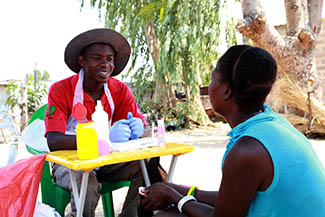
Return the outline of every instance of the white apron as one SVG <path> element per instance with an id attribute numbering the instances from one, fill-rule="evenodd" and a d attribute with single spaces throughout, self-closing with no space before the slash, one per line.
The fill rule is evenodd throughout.
<path id="1" fill-rule="evenodd" d="M 78 81 L 75 88 L 73 103 L 72 108 L 79 102 L 82 104 L 83 104 L 83 85 L 84 75 L 84 71 L 82 68 L 79 73 L 79 76 Z M 75 131 L 78 121 L 74 119 L 73 115 L 71 113 L 68 119 L 65 135 L 76 135 L 76 133 Z M 109 122 L 109 128 L 112 121 L 112 117 L 114 113 L 115 106 L 109 89 L 107 83 L 105 83 L 104 86 L 104 91 L 108 100 L 111 110 L 111 116 Z M 85 121 L 88 119 L 84 118 L 84 122 Z"/>

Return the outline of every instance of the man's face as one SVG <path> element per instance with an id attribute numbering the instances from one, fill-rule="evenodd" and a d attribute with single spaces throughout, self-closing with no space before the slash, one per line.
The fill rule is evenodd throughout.
<path id="1" fill-rule="evenodd" d="M 79 64 L 84 68 L 85 72 L 85 80 L 89 81 L 91 80 L 96 82 L 94 83 L 106 83 L 114 69 L 114 55 L 115 53 L 113 49 L 110 45 L 100 44 L 93 44 L 86 48 L 82 54 L 79 58 Z"/>

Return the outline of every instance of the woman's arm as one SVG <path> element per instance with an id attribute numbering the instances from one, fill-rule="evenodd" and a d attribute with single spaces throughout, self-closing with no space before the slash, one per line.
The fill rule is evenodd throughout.
<path id="1" fill-rule="evenodd" d="M 215 205 L 216 198 L 218 193 L 218 191 L 212 191 L 198 190 L 198 188 L 195 192 L 195 197 L 199 202 L 207 204 L 213 206 Z M 184 196 L 187 194 L 190 188 L 181 185 L 171 184 L 173 183 L 168 183 L 168 185 L 172 187 L 177 191 Z"/>
<path id="2" fill-rule="evenodd" d="M 273 166 L 272 161 L 268 153 L 262 144 L 253 138 L 247 137 L 242 137 L 237 142 L 228 154 L 224 162 L 222 180 L 219 192 L 212 192 L 198 191 L 197 194 L 198 201 L 189 201 L 183 205 L 182 210 L 187 217 L 234 217 L 245 217 L 251 203 L 255 196 L 256 192 L 266 190 L 272 182 L 273 176 Z M 188 188 L 172 184 L 160 183 L 156 183 L 145 191 L 146 195 L 141 204 L 147 209 L 163 209 L 172 204 L 178 205 L 179 200 L 187 193 Z M 214 207 L 210 204 L 215 200 Z"/>
<path id="3" fill-rule="evenodd" d="M 186 195 L 188 188 L 181 186 L 174 185 L 179 190 L 183 193 L 181 193 L 171 186 L 172 184 L 163 183 L 159 182 L 154 184 L 142 192 L 145 194 L 145 198 L 141 202 L 144 208 L 150 210 L 162 210 L 166 208 L 172 204 L 177 205 L 181 198 L 184 197 L 184 193 Z M 188 209 L 190 213 L 196 213 L 193 215 L 186 215 L 189 216 L 202 216 L 207 217 L 212 216 L 213 210 L 213 206 L 203 203 L 199 202 L 195 202 L 189 201 L 183 207 L 190 205 L 187 209 Z"/>
<path id="4" fill-rule="evenodd" d="M 273 178 L 273 163 L 268 153 L 262 144 L 254 138 L 248 137 L 242 137 L 237 141 L 229 152 L 224 162 L 223 169 L 222 179 L 215 205 L 214 217 L 221 216 L 229 216 L 244 217 L 249 209 L 251 203 L 254 198 L 257 191 L 265 191 L 272 182 Z"/>

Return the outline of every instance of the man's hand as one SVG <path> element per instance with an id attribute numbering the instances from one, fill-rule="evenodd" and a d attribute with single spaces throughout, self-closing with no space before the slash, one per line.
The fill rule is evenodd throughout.
<path id="1" fill-rule="evenodd" d="M 110 141 L 113 142 L 125 142 L 129 140 L 131 136 L 131 130 L 129 126 L 130 122 L 131 121 L 123 119 L 118 121 L 111 127 L 110 132 Z"/>
<path id="2" fill-rule="evenodd" d="M 131 130 L 131 139 L 137 139 L 141 137 L 139 136 L 142 136 L 144 130 L 144 126 L 142 120 L 139 118 L 133 117 L 132 113 L 130 112 L 129 111 L 127 118 L 128 116 L 129 126 Z"/>

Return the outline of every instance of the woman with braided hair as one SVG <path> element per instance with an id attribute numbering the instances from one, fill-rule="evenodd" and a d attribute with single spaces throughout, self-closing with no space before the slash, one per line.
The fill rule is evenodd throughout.
<path id="1" fill-rule="evenodd" d="M 229 48 L 219 60 L 215 69 L 212 73 L 212 80 L 209 87 L 210 102 L 214 110 L 223 116 L 227 121 L 232 129 L 228 134 L 230 138 L 222 162 L 222 180 L 218 192 L 204 191 L 195 187 L 187 188 L 175 184 L 157 183 L 142 192 L 146 197 L 140 202 L 145 209 L 162 210 L 155 216 L 223 217 L 325 217 L 325 172 L 310 143 L 306 137 L 298 131 L 284 118 L 263 104 L 276 79 L 277 73 L 277 64 L 273 57 L 266 51 L 260 48 L 247 45 L 238 45 Z"/>

